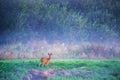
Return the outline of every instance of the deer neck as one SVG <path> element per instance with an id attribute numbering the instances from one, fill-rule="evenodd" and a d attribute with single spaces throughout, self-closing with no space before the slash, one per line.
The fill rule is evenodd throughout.
<path id="1" fill-rule="evenodd" d="M 51 56 L 49 56 L 48 59 L 49 61 L 51 58 Z"/>

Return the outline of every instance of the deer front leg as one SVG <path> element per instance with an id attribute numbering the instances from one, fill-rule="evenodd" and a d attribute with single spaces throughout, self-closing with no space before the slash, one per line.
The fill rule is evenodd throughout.
<path id="1" fill-rule="evenodd" d="M 45 64 L 47 65 L 45 66 L 48 66 L 49 62 Z"/>

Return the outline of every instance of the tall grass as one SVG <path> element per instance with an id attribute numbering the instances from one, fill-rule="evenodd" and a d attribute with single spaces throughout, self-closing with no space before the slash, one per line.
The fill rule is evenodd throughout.
<path id="1" fill-rule="evenodd" d="M 28 60 L 24 59 L 23 60 L 19 59 L 20 60 L 1 60 L 0 63 L 1 64 L 0 69 L 0 80 L 21 80 L 26 76 L 29 74 L 29 70 L 34 69 L 41 71 L 43 70 L 54 69 L 53 74 L 54 72 L 54 76 L 48 76 L 48 80 L 104 80 L 102 79 L 109 80 L 119 80 L 120 78 L 120 60 L 113 59 L 107 60 L 91 60 L 83 59 L 85 60 L 73 59 L 52 59 L 49 64 L 43 67 L 39 67 L 38 64 L 39 64 L 39 60 L 37 59 L 32 59 Z"/>

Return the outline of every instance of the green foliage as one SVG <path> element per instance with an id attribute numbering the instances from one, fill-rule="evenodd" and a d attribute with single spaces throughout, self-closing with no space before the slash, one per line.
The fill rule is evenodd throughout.
<path id="1" fill-rule="evenodd" d="M 120 1 L 115 1 L 111 0 L 107 1 L 101 0 L 100 1 L 96 0 L 90 0 L 92 1 L 86 0 L 73 0 L 75 1 L 69 0 L 56 0 L 38 0 L 34 1 L 34 0 L 29 1 L 25 0 L 11 0 L 13 1 L 8 1 L 11 8 L 10 11 L 11 15 L 9 14 L 5 15 L 11 16 L 12 19 L 13 19 L 13 21 L 11 25 L 9 25 L 8 32 L 14 31 L 18 31 L 18 33 L 16 35 L 13 33 L 14 38 L 18 38 L 15 36 L 21 36 L 22 39 L 31 36 L 31 38 L 35 37 L 45 39 L 59 40 L 69 42 L 91 41 L 98 41 L 98 42 L 107 40 L 108 41 L 113 41 L 119 39 L 119 24 L 120 20 L 119 11 L 120 11 L 119 7 Z M 1 5 L 7 5 L 6 2 L 7 1 L 2 0 L 1 3 Z M 10 19 L 6 20 L 6 22 L 9 23 L 11 22 Z M 10 37 L 10 39 L 14 39 L 12 38 Z M 12 16 L 12 15 L 16 15 L 14 16 Z M 29 31 L 29 35 L 28 33 Z"/>
<path id="2" fill-rule="evenodd" d="M 29 73 L 27 72 L 31 69 L 36 69 L 40 70 L 53 69 L 51 68 L 55 69 L 55 71 L 56 75 L 54 76 L 48 77 L 48 80 L 78 80 L 78 79 L 83 80 L 83 79 L 88 80 L 99 80 L 104 79 L 111 80 L 115 80 L 119 79 L 120 71 L 120 62 L 119 58 L 118 60 L 87 60 L 71 59 L 63 59 L 59 60 L 58 58 L 58 60 L 54 59 L 51 60 L 48 66 L 43 67 L 39 67 L 38 64 L 39 64 L 39 60 L 38 59 L 34 59 L 28 60 L 22 59 L 20 60 L 1 60 L 0 63 L 1 64 L 0 69 L 0 79 L 3 80 L 16 80 L 21 79 Z M 70 76 L 60 73 L 61 68 L 62 69 L 66 71 L 70 74 L 72 74 L 73 75 L 68 75 Z M 76 74 L 81 74 L 78 76 L 76 76 Z M 116 75 L 113 74 L 118 74 Z"/>

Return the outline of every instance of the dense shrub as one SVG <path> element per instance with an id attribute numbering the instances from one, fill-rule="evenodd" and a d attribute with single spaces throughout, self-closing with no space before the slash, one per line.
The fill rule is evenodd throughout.
<path id="1" fill-rule="evenodd" d="M 47 54 L 48 52 L 52 52 L 53 54 L 52 58 L 81 58 L 85 59 L 83 58 L 90 59 L 98 59 L 115 58 L 119 58 L 120 56 L 120 48 L 118 47 L 112 46 L 108 46 L 104 44 L 100 43 L 99 44 L 97 43 L 86 43 L 88 44 L 84 43 L 80 44 L 81 43 L 74 45 L 76 44 L 68 44 L 62 43 L 58 41 L 55 42 L 51 44 L 46 41 L 42 40 L 44 41 L 31 41 L 25 44 L 21 43 L 16 44 L 12 45 L 12 44 L 6 47 L 8 48 L 4 49 L 4 52 L 1 52 L 0 55 L 0 59 L 4 59 L 21 58 L 36 58 L 45 57 L 49 56 Z M 8 50 L 10 51 L 7 51 Z"/>

